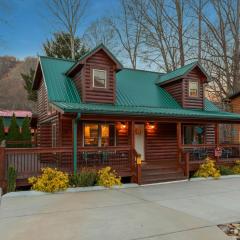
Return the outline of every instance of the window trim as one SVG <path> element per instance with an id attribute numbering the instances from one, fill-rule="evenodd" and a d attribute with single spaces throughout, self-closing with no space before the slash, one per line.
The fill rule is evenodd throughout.
<path id="1" fill-rule="evenodd" d="M 93 75 L 92 79 L 93 83 L 93 88 L 106 89 L 107 87 L 107 71 L 105 69 L 101 69 L 93 68 L 92 71 L 92 77 Z M 99 87 L 95 86 L 95 74 L 94 74 L 96 69 L 96 71 L 104 72 L 105 78 L 105 86 L 103 87 Z"/>
<path id="2" fill-rule="evenodd" d="M 199 96 L 199 81 L 195 80 L 189 80 L 188 87 L 188 97 L 193 98 L 198 98 Z M 197 85 L 197 95 L 195 96 L 191 96 L 190 91 L 191 93 L 190 89 L 191 91 L 190 84 L 192 83 L 196 83 Z"/>

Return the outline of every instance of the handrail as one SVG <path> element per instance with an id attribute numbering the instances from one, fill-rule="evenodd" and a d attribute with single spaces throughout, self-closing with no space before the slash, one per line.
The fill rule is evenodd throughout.
<path id="1" fill-rule="evenodd" d="M 32 148 L 5 148 L 7 154 L 8 153 L 71 153 L 72 151 L 72 147 L 34 147 Z M 116 146 L 114 147 L 84 147 L 78 148 L 78 152 L 83 152 L 90 151 L 88 152 L 107 151 L 124 151 L 124 150 L 128 151 L 130 150 L 130 146 Z"/>
<path id="2" fill-rule="evenodd" d="M 221 144 L 216 145 L 218 144 L 189 144 L 181 145 L 180 149 L 181 147 L 181 149 L 192 148 L 215 148 L 216 146 L 225 147 L 240 147 L 240 144 L 227 144 L 219 143 Z"/>

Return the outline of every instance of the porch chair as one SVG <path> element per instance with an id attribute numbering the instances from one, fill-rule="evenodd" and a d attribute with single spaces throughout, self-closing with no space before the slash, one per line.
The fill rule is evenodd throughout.
<path id="1" fill-rule="evenodd" d="M 233 152 L 231 148 L 223 148 L 222 151 L 222 158 L 227 158 L 227 159 L 233 155 Z"/>

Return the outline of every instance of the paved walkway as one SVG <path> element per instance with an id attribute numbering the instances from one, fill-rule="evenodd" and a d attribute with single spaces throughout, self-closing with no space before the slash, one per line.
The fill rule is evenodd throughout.
<path id="1" fill-rule="evenodd" d="M 52 240 L 70 239 L 91 240 L 128 240 L 132 239 L 161 240 L 171 240 L 175 239 L 180 240 L 219 240 L 228 239 L 221 230 L 215 226 L 219 223 L 223 223 L 240 220 L 240 179 L 224 179 L 226 180 L 191 182 L 185 182 L 125 189 L 117 190 L 110 190 L 90 192 L 57 194 L 29 197 L 21 197 L 3 198 L 0 210 L 0 239 L 8 240 L 12 239 L 25 240 L 31 239 L 43 240 L 47 239 Z"/>

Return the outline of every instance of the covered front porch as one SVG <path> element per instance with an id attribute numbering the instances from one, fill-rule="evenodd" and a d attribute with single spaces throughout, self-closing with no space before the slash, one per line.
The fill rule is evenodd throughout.
<path id="1" fill-rule="evenodd" d="M 240 158 L 239 131 L 239 122 L 235 121 L 217 120 L 177 119 L 155 118 L 125 118 L 101 116 L 97 116 L 84 115 L 79 118 L 72 116 L 65 116 L 61 118 L 60 127 L 64 130 L 58 138 L 52 131 L 51 138 L 52 146 L 29 148 L 0 148 L 0 171 L 4 180 L 9 166 L 14 166 L 17 171 L 17 180 L 19 185 L 24 185 L 28 177 L 39 175 L 42 167 L 51 167 L 60 169 L 71 174 L 79 172 L 83 168 L 92 168 L 97 170 L 106 166 L 110 166 L 121 176 L 129 181 L 140 183 L 139 184 L 163 181 L 168 181 L 188 178 L 191 171 L 195 171 L 207 156 L 214 158 L 218 165 L 230 165 Z M 62 143 L 57 146 L 55 141 L 60 138 Z"/>

